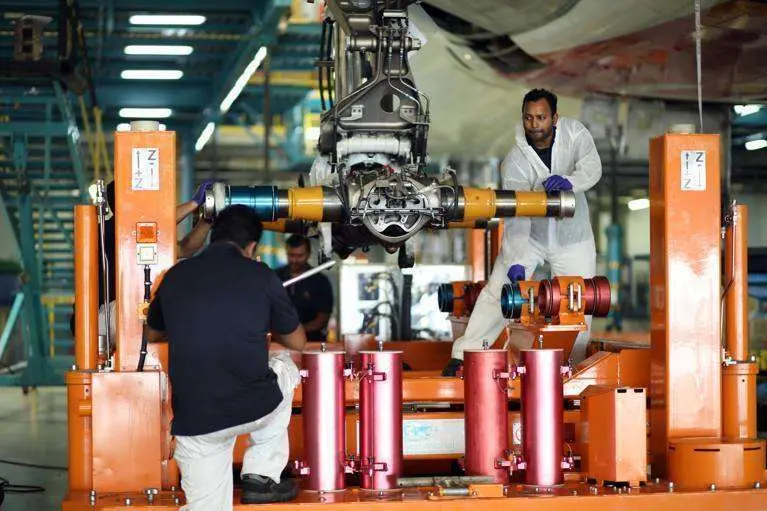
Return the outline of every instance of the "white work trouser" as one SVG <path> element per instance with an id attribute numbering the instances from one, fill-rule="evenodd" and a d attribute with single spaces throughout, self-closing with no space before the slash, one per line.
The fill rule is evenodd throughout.
<path id="1" fill-rule="evenodd" d="M 452 358 L 463 359 L 463 351 L 467 349 L 481 349 L 484 341 L 492 345 L 505 327 L 506 321 L 501 312 L 500 301 L 502 286 L 509 281 L 506 275 L 509 269 L 501 262 L 503 258 L 499 257 L 497 260 L 488 283 L 479 296 L 463 336 L 455 341 L 452 350 Z M 592 240 L 552 249 L 547 249 L 531 239 L 529 248 L 525 258 L 525 278 L 531 278 L 536 268 L 548 260 L 553 276 L 581 276 L 587 278 L 593 277 L 596 271 L 596 258 L 594 241 Z M 572 350 L 571 360 L 577 364 L 585 358 L 590 332 L 591 316 L 586 316 L 588 330 L 578 335 Z M 518 346 L 530 346 L 529 341 L 512 339 L 508 341 Z"/>
<path id="2" fill-rule="evenodd" d="M 254 474 L 268 477 L 279 483 L 281 473 L 288 461 L 289 453 L 288 427 L 291 416 L 293 393 L 300 380 L 298 369 L 286 351 L 269 359 L 269 365 L 276 374 L 283 399 L 276 409 L 266 416 L 256 421 L 207 434 L 192 436 L 177 436 L 174 457 L 178 464 L 181 474 L 181 483 L 187 502 L 181 511 L 233 511 L 233 450 L 237 436 L 250 434 L 249 445 L 244 454 L 242 474 Z"/>

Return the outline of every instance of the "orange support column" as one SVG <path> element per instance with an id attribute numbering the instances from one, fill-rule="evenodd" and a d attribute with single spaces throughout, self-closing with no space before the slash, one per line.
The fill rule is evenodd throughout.
<path id="1" fill-rule="evenodd" d="M 75 225 L 75 331 L 75 362 L 79 370 L 91 370 L 96 369 L 98 356 L 98 223 L 96 210 L 95 206 L 82 205 L 76 205 L 74 213 Z"/>
<path id="2" fill-rule="evenodd" d="M 115 201 L 116 237 L 116 251 L 117 345 L 115 368 L 121 371 L 135 371 L 137 367 L 145 312 L 144 299 L 144 269 L 148 265 L 152 281 L 176 262 L 176 185 L 175 181 L 176 157 L 176 133 L 169 131 L 139 131 L 115 132 L 115 171 L 116 193 Z"/>
<path id="3" fill-rule="evenodd" d="M 758 369 L 757 363 L 749 361 L 749 341 L 747 305 L 748 299 L 748 286 L 747 282 L 748 266 L 748 208 L 744 205 L 736 205 L 732 210 L 731 222 L 726 231 L 725 240 L 725 271 L 724 276 L 726 293 L 725 298 L 726 322 L 726 352 L 728 359 L 722 370 L 722 390 L 723 438 L 728 439 L 753 439 L 757 437 L 757 425 L 756 392 Z"/>
<path id="4" fill-rule="evenodd" d="M 466 231 L 467 249 L 467 257 L 471 270 L 471 280 L 478 281 L 486 279 L 485 270 L 485 229 L 471 229 Z"/>
<path id="5" fill-rule="evenodd" d="M 726 323 L 726 344 L 727 354 L 736 361 L 744 361 L 748 359 L 749 351 L 748 313 L 747 309 L 748 297 L 748 285 L 747 281 L 748 267 L 748 245 L 747 241 L 748 225 L 748 210 L 746 205 L 737 205 L 733 208 L 731 223 L 727 228 L 725 239 L 725 271 L 724 276 L 727 293 L 725 297 Z"/>
<path id="6" fill-rule="evenodd" d="M 490 264 L 489 270 L 492 271 L 497 257 L 500 253 L 502 247 L 504 226 L 503 221 L 501 221 L 494 226 L 490 234 L 491 239 L 490 242 Z M 488 274 L 485 278 L 489 278 Z"/>
<path id="7" fill-rule="evenodd" d="M 651 372 L 650 395 L 651 451 L 653 455 L 653 476 L 666 476 L 669 440 L 685 437 L 719 437 L 721 433 L 720 246 L 720 141 L 718 135 L 669 134 L 652 140 L 650 146 L 651 288 Z"/>
<path id="8" fill-rule="evenodd" d="M 68 414 L 67 418 L 68 432 L 68 482 L 70 491 L 86 491 L 93 488 L 93 454 L 91 382 L 92 384 L 92 373 L 84 371 L 66 372 L 65 380 L 67 388 L 67 406 Z"/>

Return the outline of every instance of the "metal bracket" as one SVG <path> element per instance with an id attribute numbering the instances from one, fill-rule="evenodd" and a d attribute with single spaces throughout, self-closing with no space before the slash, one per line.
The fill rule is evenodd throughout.
<path id="1" fill-rule="evenodd" d="M 582 310 L 582 289 L 580 285 L 576 285 L 571 282 L 568 286 L 568 292 L 569 298 L 568 309 L 572 312 L 578 312 Z"/>
<path id="2" fill-rule="evenodd" d="M 507 370 L 503 371 L 496 369 L 493 370 L 493 379 L 498 380 L 509 380 L 514 378 L 515 374 L 508 365 L 506 369 Z"/>
<path id="3" fill-rule="evenodd" d="M 298 474 L 298 475 L 305 476 L 309 475 L 311 472 L 311 470 L 304 460 L 300 459 L 294 460 L 294 467 Z"/>

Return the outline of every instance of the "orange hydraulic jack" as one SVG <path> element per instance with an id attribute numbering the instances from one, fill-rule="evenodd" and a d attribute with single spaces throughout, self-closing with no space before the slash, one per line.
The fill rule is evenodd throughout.
<path id="1" fill-rule="evenodd" d="M 735 210 L 727 244 L 736 248 L 726 266 L 728 357 L 721 356 L 720 326 L 719 210 L 711 205 L 719 203 L 718 137 L 707 135 L 667 135 L 653 141 L 651 173 L 652 289 L 652 350 L 630 349 L 596 353 L 579 365 L 574 375 L 564 382 L 564 438 L 576 456 L 585 453 L 598 484 L 588 484 L 583 473 L 570 472 L 562 486 L 536 491 L 512 481 L 501 490 L 476 481 L 457 488 L 450 482 L 451 463 L 463 455 L 463 387 L 461 379 L 437 376 L 451 354 L 438 342 L 412 342 L 390 347 L 404 350 L 404 361 L 416 370 L 403 373 L 403 476 L 447 474 L 423 481 L 423 486 L 379 493 L 360 491 L 350 479 L 344 492 L 328 493 L 301 492 L 297 502 L 308 508 L 336 511 L 371 505 L 386 511 L 418 509 L 492 511 L 579 509 L 614 510 L 736 509 L 740 511 L 765 510 L 764 444 L 753 439 L 753 371 L 747 351 L 742 299 L 745 291 L 745 209 Z M 96 321 L 97 280 L 91 273 L 96 256 L 95 211 L 88 207 L 77 209 L 77 369 L 68 375 L 70 487 L 61 508 L 68 511 L 139 509 L 177 511 L 184 501 L 171 453 L 169 388 L 167 378 L 167 344 L 152 345 L 143 373 L 136 371 L 145 299 L 145 270 L 154 282 L 175 260 L 175 135 L 171 132 L 133 132 L 116 134 L 117 223 L 117 334 L 99 350 Z M 653 471 L 644 486 L 605 488 L 601 483 L 614 476 L 633 484 L 642 477 L 617 467 L 623 452 L 611 442 L 590 442 L 587 450 L 580 444 L 594 433 L 581 427 L 580 400 L 587 400 L 588 425 L 626 445 L 647 433 L 640 427 L 620 428 L 632 408 L 608 409 L 622 401 L 619 390 L 648 388 L 651 399 L 649 455 Z M 566 326 L 579 294 L 589 296 L 585 280 L 562 279 L 550 289 L 560 291 L 558 327 Z M 356 452 L 358 419 L 354 412 L 360 391 L 358 382 L 345 382 L 347 452 Z M 290 425 L 291 459 L 303 453 L 302 415 L 297 411 Z M 509 411 L 509 445 L 520 445 L 520 412 Z M 234 509 L 287 508 L 295 503 L 254 506 L 236 504 Z M 521 389 L 512 381 L 507 399 L 519 402 Z M 294 397 L 294 409 L 300 410 L 303 398 L 300 387 Z M 635 406 L 640 392 L 634 393 L 631 406 Z M 114 347 L 114 365 L 107 364 Z"/>

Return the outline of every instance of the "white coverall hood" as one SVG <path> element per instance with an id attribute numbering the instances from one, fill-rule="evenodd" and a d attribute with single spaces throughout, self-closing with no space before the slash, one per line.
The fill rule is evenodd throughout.
<path id="1" fill-rule="evenodd" d="M 507 272 L 512 263 L 525 266 L 525 278 L 531 278 L 536 267 L 545 261 L 549 262 L 554 276 L 574 275 L 589 278 L 594 276 L 596 263 L 594 239 L 585 192 L 598 182 L 602 173 L 601 161 L 590 133 L 579 121 L 561 117 L 558 122 L 552 150 L 551 169 L 550 171 L 527 141 L 521 124 L 517 127 L 516 142 L 502 163 L 501 172 L 503 188 L 518 191 L 542 191 L 544 180 L 555 174 L 565 176 L 572 183 L 576 202 L 574 217 L 567 219 L 533 218 L 505 218 L 502 246 L 486 285 L 479 297 L 463 337 L 455 341 L 451 357 L 462 359 L 464 349 L 480 349 L 484 340 L 492 345 L 507 323 L 500 310 L 501 287 L 508 282 Z M 588 336 L 587 332 L 579 336 L 571 357 L 577 363 L 584 357 Z M 512 339 L 513 344 L 523 347 L 524 342 L 516 342 Z"/>

